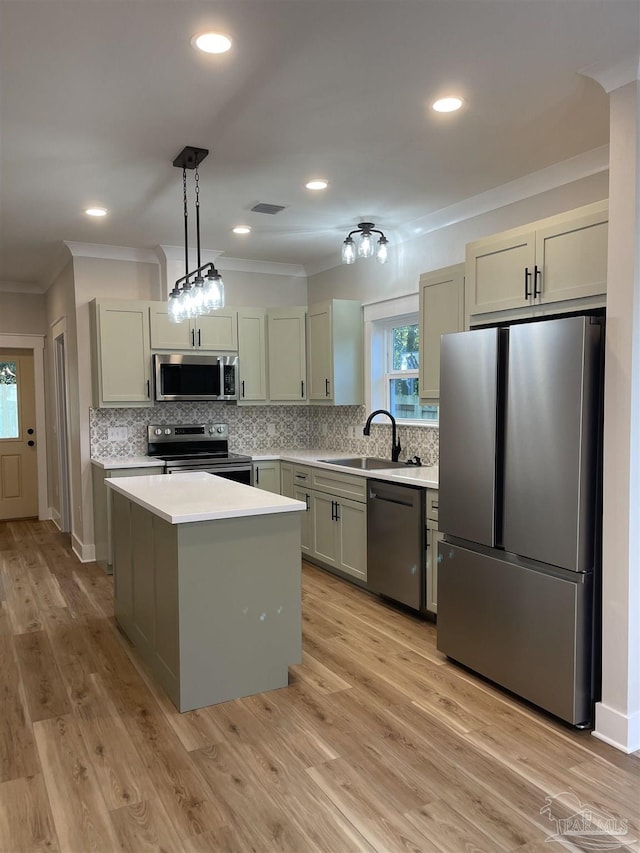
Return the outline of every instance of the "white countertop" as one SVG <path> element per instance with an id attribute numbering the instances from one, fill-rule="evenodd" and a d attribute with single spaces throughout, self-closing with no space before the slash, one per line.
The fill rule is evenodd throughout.
<path id="1" fill-rule="evenodd" d="M 385 481 L 405 483 L 426 488 L 438 489 L 438 466 L 425 466 L 367 470 L 325 463 L 320 460 L 344 458 L 357 455 L 346 451 L 342 452 L 318 448 L 310 449 L 297 449 L 275 448 L 254 453 L 251 457 L 254 462 L 279 460 L 301 464 L 313 464 L 326 469 Z M 110 458 L 92 458 L 92 464 L 106 470 L 122 468 L 149 467 L 157 466 L 163 463 L 145 456 L 140 457 Z"/>
<path id="2" fill-rule="evenodd" d="M 287 512 L 306 511 L 305 503 L 203 472 L 192 472 L 179 474 L 113 478 L 105 480 L 107 486 L 172 524 L 206 521 Z"/>
<path id="3" fill-rule="evenodd" d="M 130 457 L 113 457 L 91 458 L 91 463 L 95 466 L 107 470 L 111 470 L 131 468 L 160 467 L 164 467 L 164 461 L 151 458 L 148 456 L 132 456 Z"/>
<path id="4" fill-rule="evenodd" d="M 359 455 L 341 451 L 317 449 L 276 449 L 252 455 L 253 461 L 279 460 L 301 464 L 311 464 L 336 472 L 347 473 L 374 479 L 403 483 L 428 488 L 438 489 L 438 466 L 406 466 L 402 468 L 375 469 L 369 470 L 336 465 L 321 461 L 322 460 L 346 458 Z"/>

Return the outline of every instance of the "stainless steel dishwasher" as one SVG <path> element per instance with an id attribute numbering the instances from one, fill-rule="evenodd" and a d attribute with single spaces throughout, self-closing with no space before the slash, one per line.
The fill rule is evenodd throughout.
<path id="1" fill-rule="evenodd" d="M 418 610 L 424 608 L 425 536 L 425 489 L 377 480 L 369 480 L 367 504 L 367 583 L 372 591 Z"/>

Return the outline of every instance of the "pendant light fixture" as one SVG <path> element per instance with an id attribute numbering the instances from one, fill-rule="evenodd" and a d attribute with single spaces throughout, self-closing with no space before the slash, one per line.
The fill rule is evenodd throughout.
<path id="1" fill-rule="evenodd" d="M 358 227 L 349 233 L 342 246 L 342 261 L 346 264 L 353 264 L 358 257 L 367 258 L 375 255 L 376 261 L 381 264 L 386 263 L 388 258 L 388 241 L 383 232 L 374 227 L 374 223 L 368 222 L 360 222 Z M 377 241 L 377 249 L 374 243 L 374 234 L 381 235 Z M 352 235 L 358 235 L 360 239 L 356 245 Z"/>
<path id="2" fill-rule="evenodd" d="M 199 181 L 198 165 L 208 156 L 209 150 L 186 146 L 173 162 L 174 167 L 182 168 L 183 178 L 183 203 L 185 254 L 185 275 L 176 281 L 168 300 L 168 311 L 170 320 L 176 323 L 225 307 L 224 284 L 220 275 L 213 263 L 201 264 Z M 195 199 L 197 266 L 195 270 L 189 271 L 187 176 L 187 170 L 193 170 L 195 181 Z"/>

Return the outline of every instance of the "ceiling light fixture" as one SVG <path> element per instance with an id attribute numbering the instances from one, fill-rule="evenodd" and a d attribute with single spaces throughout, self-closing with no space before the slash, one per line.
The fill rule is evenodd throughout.
<path id="1" fill-rule="evenodd" d="M 317 191 L 326 189 L 328 185 L 327 181 L 323 179 L 315 179 L 308 181 L 305 185 L 307 189 Z"/>
<path id="2" fill-rule="evenodd" d="M 240 225 L 236 226 L 232 229 L 233 233 L 241 235 L 249 234 L 251 232 L 251 228 L 248 226 Z"/>
<path id="3" fill-rule="evenodd" d="M 84 210 L 86 215 L 93 217 L 102 217 L 106 216 L 108 211 L 104 208 L 100 207 L 91 207 Z"/>
<path id="4" fill-rule="evenodd" d="M 388 241 L 383 232 L 374 227 L 374 223 L 368 222 L 360 222 L 357 229 L 352 230 L 344 241 L 342 248 L 342 261 L 346 264 L 353 264 L 357 257 L 367 258 L 375 255 L 376 262 L 383 264 L 387 262 L 388 256 Z M 377 241 L 377 248 L 375 248 L 373 234 L 381 235 Z M 359 235 L 359 241 L 357 245 L 352 235 Z"/>
<path id="5" fill-rule="evenodd" d="M 458 97 L 450 96 L 441 98 L 435 101 L 432 106 L 433 109 L 438 112 L 452 112 L 461 108 L 463 103 L 462 99 Z"/>
<path id="6" fill-rule="evenodd" d="M 190 43 L 195 47 L 204 52 L 214 54 L 220 54 L 229 51 L 232 45 L 232 39 L 224 33 L 210 32 L 193 35 Z"/>
<path id="7" fill-rule="evenodd" d="M 185 276 L 177 280 L 168 300 L 168 309 L 169 317 L 172 322 L 180 322 L 223 307 L 225 303 L 223 280 L 212 262 L 201 265 L 199 178 L 198 166 L 208 155 L 208 150 L 186 146 L 173 162 L 174 167 L 182 168 L 183 176 L 183 202 L 185 253 Z M 187 169 L 195 171 L 195 199 L 197 258 L 197 268 L 189 272 L 187 184 Z M 206 269 L 206 278 L 201 274 Z"/>

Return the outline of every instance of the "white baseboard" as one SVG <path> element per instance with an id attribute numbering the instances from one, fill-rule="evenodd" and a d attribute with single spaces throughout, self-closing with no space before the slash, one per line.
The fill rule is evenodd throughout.
<path id="1" fill-rule="evenodd" d="M 81 562 L 91 562 L 95 561 L 95 545 L 83 545 L 76 535 L 72 533 L 71 542 L 72 550 Z"/>
<path id="2" fill-rule="evenodd" d="M 53 521 L 56 526 L 58 530 L 62 532 L 60 525 L 61 516 L 59 512 L 54 508 L 49 508 L 48 513 L 48 518 Z"/>
<path id="3" fill-rule="evenodd" d="M 596 706 L 596 725 L 593 736 L 628 754 L 640 750 L 640 713 L 635 713 L 631 715 L 624 714 L 600 702 Z"/>

